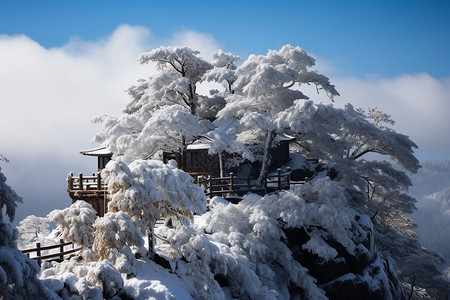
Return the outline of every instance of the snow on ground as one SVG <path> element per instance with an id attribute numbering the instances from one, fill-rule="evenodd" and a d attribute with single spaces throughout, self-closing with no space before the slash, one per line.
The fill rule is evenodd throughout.
<path id="1" fill-rule="evenodd" d="M 127 278 L 126 274 L 122 274 L 123 284 L 123 291 L 133 299 L 193 299 L 189 291 L 194 291 L 192 280 L 188 277 L 183 275 L 179 276 L 168 269 L 164 268 L 148 258 L 144 257 L 137 260 L 135 267 L 136 272 L 135 276 Z M 54 262 L 45 264 L 41 271 L 40 277 L 46 287 L 58 294 L 63 295 L 63 299 L 82 299 L 76 294 L 79 293 L 82 297 L 87 295 L 81 287 L 84 282 L 91 281 L 90 275 L 102 262 L 83 263 L 73 259 L 60 263 Z M 97 291 L 91 291 L 89 295 L 93 299 L 101 299 L 101 286 L 97 286 Z M 164 246 L 158 249 L 159 254 L 165 254 Z M 65 287 L 71 292 L 63 291 Z M 182 265 L 177 268 L 182 268 Z"/>
<path id="2" fill-rule="evenodd" d="M 136 299 L 193 299 L 188 291 L 193 288 L 188 286 L 187 285 L 187 278 L 182 279 L 175 274 L 146 258 L 138 260 L 136 268 L 137 273 L 135 278 L 128 279 L 124 281 L 124 287 L 128 295 Z"/>

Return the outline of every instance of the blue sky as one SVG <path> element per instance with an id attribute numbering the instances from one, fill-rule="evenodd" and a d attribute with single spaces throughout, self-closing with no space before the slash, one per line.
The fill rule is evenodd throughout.
<path id="1" fill-rule="evenodd" d="M 95 40 L 108 35 L 120 24 L 138 25 L 148 27 L 155 38 L 162 38 L 184 29 L 188 29 L 211 34 L 223 49 L 245 57 L 252 53 L 263 54 L 269 49 L 277 49 L 288 43 L 299 46 L 333 62 L 339 72 L 346 75 L 361 76 L 368 74 L 377 74 L 383 76 L 393 76 L 403 73 L 427 72 L 434 77 L 445 77 L 450 75 L 450 61 L 447 56 L 450 45 L 450 1 L 261 1 L 112 1 L 2 1 L 0 5 L 0 34 L 25 34 L 45 47 L 59 47 L 75 36 L 84 40 Z"/>
<path id="2" fill-rule="evenodd" d="M 0 150 L 12 163 L 0 165 L 10 184 L 25 201 L 18 212 L 17 221 L 32 213 L 43 217 L 52 209 L 67 207 L 70 203 L 66 190 L 66 178 L 69 171 L 89 173 L 96 170 L 96 160 L 78 154 L 78 150 L 96 147 L 89 142 L 99 128 L 89 122 L 97 114 L 119 115 L 129 99 L 124 91 L 138 80 L 152 73 L 152 66 L 140 66 L 135 60 L 141 53 L 163 45 L 186 45 L 201 51 L 206 59 L 212 51 L 220 48 L 245 58 L 251 54 L 266 54 L 268 49 L 280 49 L 285 43 L 300 46 L 317 59 L 317 69 L 329 78 L 341 94 L 334 104 L 341 107 L 350 101 L 355 107 L 376 107 L 390 114 L 397 122 L 394 129 L 410 136 L 418 145 L 417 157 L 422 160 L 450 159 L 450 60 L 447 53 L 450 48 L 450 1 L 138 1 L 15 1 L 5 0 L 0 2 Z M 313 94 L 313 100 L 329 102 L 328 98 Z"/>

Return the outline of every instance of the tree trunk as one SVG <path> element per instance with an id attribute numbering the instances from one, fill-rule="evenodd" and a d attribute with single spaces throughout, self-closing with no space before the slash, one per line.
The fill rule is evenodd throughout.
<path id="1" fill-rule="evenodd" d="M 190 113 L 195 116 L 196 112 L 196 106 L 193 99 L 192 98 L 189 107 L 190 105 Z"/>
<path id="2" fill-rule="evenodd" d="M 154 233 L 154 225 L 153 222 L 150 228 L 148 228 L 148 236 L 147 234 L 149 248 L 148 257 L 149 259 L 153 259 L 155 254 L 155 250 Z"/>
<path id="3" fill-rule="evenodd" d="M 189 101 L 190 113 L 195 116 L 196 112 L 196 106 L 195 99 L 196 101 L 195 89 L 195 85 L 194 88 L 192 84 L 189 84 L 189 93 L 190 93 L 189 97 Z"/>
<path id="4" fill-rule="evenodd" d="M 261 170 L 258 179 L 257 184 L 257 188 L 262 188 L 264 185 L 264 180 L 267 176 L 268 171 L 271 159 L 270 151 L 272 147 L 272 144 L 274 140 L 275 136 L 275 132 L 270 130 L 267 134 L 264 151 L 264 156 L 263 158 Z"/>

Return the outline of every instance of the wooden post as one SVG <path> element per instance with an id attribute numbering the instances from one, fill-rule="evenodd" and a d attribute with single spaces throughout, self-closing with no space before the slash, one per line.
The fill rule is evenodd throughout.
<path id="1" fill-rule="evenodd" d="M 281 169 L 279 168 L 277 169 L 278 179 L 278 190 L 281 191 Z"/>
<path id="2" fill-rule="evenodd" d="M 102 188 L 101 179 L 101 175 L 99 171 L 97 174 L 97 189 L 100 191 Z"/>
<path id="3" fill-rule="evenodd" d="M 83 190 L 83 177 L 82 173 L 79 173 L 79 190 Z"/>
<path id="4" fill-rule="evenodd" d="M 287 175 L 287 182 L 288 188 L 286 189 L 290 189 L 290 176 L 291 170 L 289 166 L 286 170 L 287 174 L 286 177 Z"/>
<path id="5" fill-rule="evenodd" d="M 63 247 L 64 242 L 63 239 L 60 239 L 60 258 L 59 256 L 60 262 L 64 261 L 64 245 Z"/>
<path id="6" fill-rule="evenodd" d="M 39 266 L 41 266 L 41 245 L 39 242 L 35 245 L 37 245 L 37 261 Z"/>
<path id="7" fill-rule="evenodd" d="M 230 173 L 230 190 L 232 194 L 234 190 L 233 189 L 233 180 L 234 174 L 232 173 Z"/>
<path id="8" fill-rule="evenodd" d="M 212 199 L 212 179 L 211 175 L 208 175 L 209 189 L 209 198 Z"/>
<path id="9" fill-rule="evenodd" d="M 305 182 L 308 182 L 308 177 L 305 177 Z"/>
<path id="10" fill-rule="evenodd" d="M 69 190 L 73 190 L 73 172 L 71 172 L 70 174 L 69 172 L 68 181 L 68 188 Z"/>
<path id="11" fill-rule="evenodd" d="M 251 186 L 250 175 L 248 175 L 247 178 L 248 192 L 252 191 L 251 190 Z"/>

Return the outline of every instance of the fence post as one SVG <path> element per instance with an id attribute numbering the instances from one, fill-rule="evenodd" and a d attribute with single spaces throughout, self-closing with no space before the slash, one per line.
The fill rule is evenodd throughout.
<path id="1" fill-rule="evenodd" d="M 63 243 L 64 243 L 63 239 L 60 239 L 60 258 L 59 256 L 60 262 L 63 262 L 64 260 L 64 248 Z"/>
<path id="2" fill-rule="evenodd" d="M 37 261 L 39 266 L 41 266 L 41 245 L 39 242 L 35 245 L 37 246 L 36 249 L 37 247 L 36 253 L 37 251 Z"/>
<path id="3" fill-rule="evenodd" d="M 289 166 L 286 170 L 287 174 L 287 176 L 286 174 L 288 188 L 286 189 L 290 189 L 290 176 L 291 170 Z"/>
<path id="4" fill-rule="evenodd" d="M 82 173 L 79 173 L 79 190 L 83 190 L 83 177 Z"/>
<path id="5" fill-rule="evenodd" d="M 281 191 L 281 169 L 279 168 L 277 169 L 278 177 L 278 190 Z"/>
<path id="6" fill-rule="evenodd" d="M 208 175 L 209 189 L 209 198 L 212 199 L 212 179 L 211 175 Z"/>
<path id="7" fill-rule="evenodd" d="M 68 178 L 68 188 L 69 190 L 73 190 L 73 172 L 70 172 Z"/>
<path id="8" fill-rule="evenodd" d="M 233 179 L 234 175 L 231 171 L 230 176 L 230 190 L 232 194 L 234 192 L 233 187 Z"/>
<path id="9" fill-rule="evenodd" d="M 97 174 L 97 189 L 100 190 L 101 190 L 102 185 L 101 182 L 101 175 L 99 171 Z"/>

